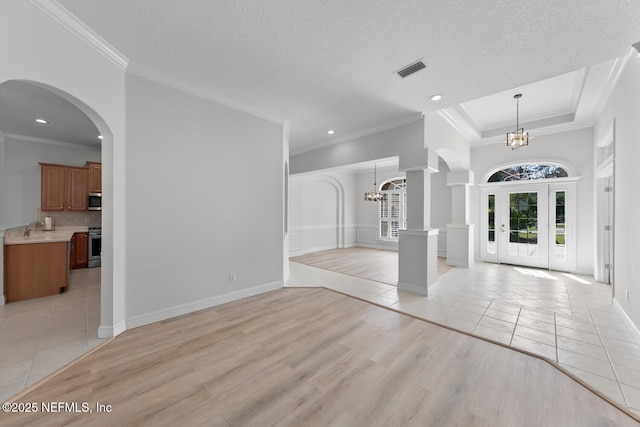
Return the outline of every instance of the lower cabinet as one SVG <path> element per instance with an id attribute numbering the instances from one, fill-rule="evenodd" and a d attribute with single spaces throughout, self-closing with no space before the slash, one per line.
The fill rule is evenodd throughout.
<path id="1" fill-rule="evenodd" d="M 69 268 L 71 269 L 88 268 L 88 232 L 78 232 L 73 235 L 70 242 L 70 247 Z"/>
<path id="2" fill-rule="evenodd" d="M 41 243 L 4 245 L 4 283 L 7 302 L 13 302 L 28 299 L 58 294 L 67 287 L 68 273 L 68 242 L 53 242 L 51 243 Z"/>

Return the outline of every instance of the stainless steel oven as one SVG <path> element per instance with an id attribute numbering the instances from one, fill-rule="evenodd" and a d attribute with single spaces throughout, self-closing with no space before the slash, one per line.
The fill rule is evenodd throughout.
<path id="1" fill-rule="evenodd" d="M 88 266 L 89 268 L 101 266 L 101 227 L 89 227 L 88 232 L 88 251 L 89 249 L 88 258 Z"/>

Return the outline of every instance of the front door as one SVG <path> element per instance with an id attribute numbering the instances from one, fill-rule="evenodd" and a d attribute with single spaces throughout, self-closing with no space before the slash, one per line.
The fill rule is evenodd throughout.
<path id="1" fill-rule="evenodd" d="M 482 195 L 484 208 L 482 233 L 483 257 L 485 261 L 559 270 L 573 271 L 570 255 L 573 255 L 574 238 L 572 232 L 574 221 L 572 216 L 575 209 L 573 183 L 546 183 L 530 184 L 512 184 L 483 188 Z"/>
<path id="2" fill-rule="evenodd" d="M 536 267 L 548 268 L 548 186 L 544 184 L 520 186 L 516 188 L 502 188 L 499 210 L 501 209 L 499 238 L 500 252 L 500 262 L 504 263 Z"/>

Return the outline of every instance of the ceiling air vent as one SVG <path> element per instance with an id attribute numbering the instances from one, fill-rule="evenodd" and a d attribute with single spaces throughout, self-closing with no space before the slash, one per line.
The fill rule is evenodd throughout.
<path id="1" fill-rule="evenodd" d="M 416 72 L 425 68 L 426 68 L 425 64 L 420 60 L 396 72 L 400 77 L 404 78 Z"/>

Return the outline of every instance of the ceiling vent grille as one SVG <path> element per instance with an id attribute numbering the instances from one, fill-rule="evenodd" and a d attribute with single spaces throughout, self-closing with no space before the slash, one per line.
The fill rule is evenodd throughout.
<path id="1" fill-rule="evenodd" d="M 426 65 L 420 60 L 398 71 L 397 70 L 397 74 L 401 77 L 404 78 L 416 72 L 425 68 L 426 68 Z"/>

